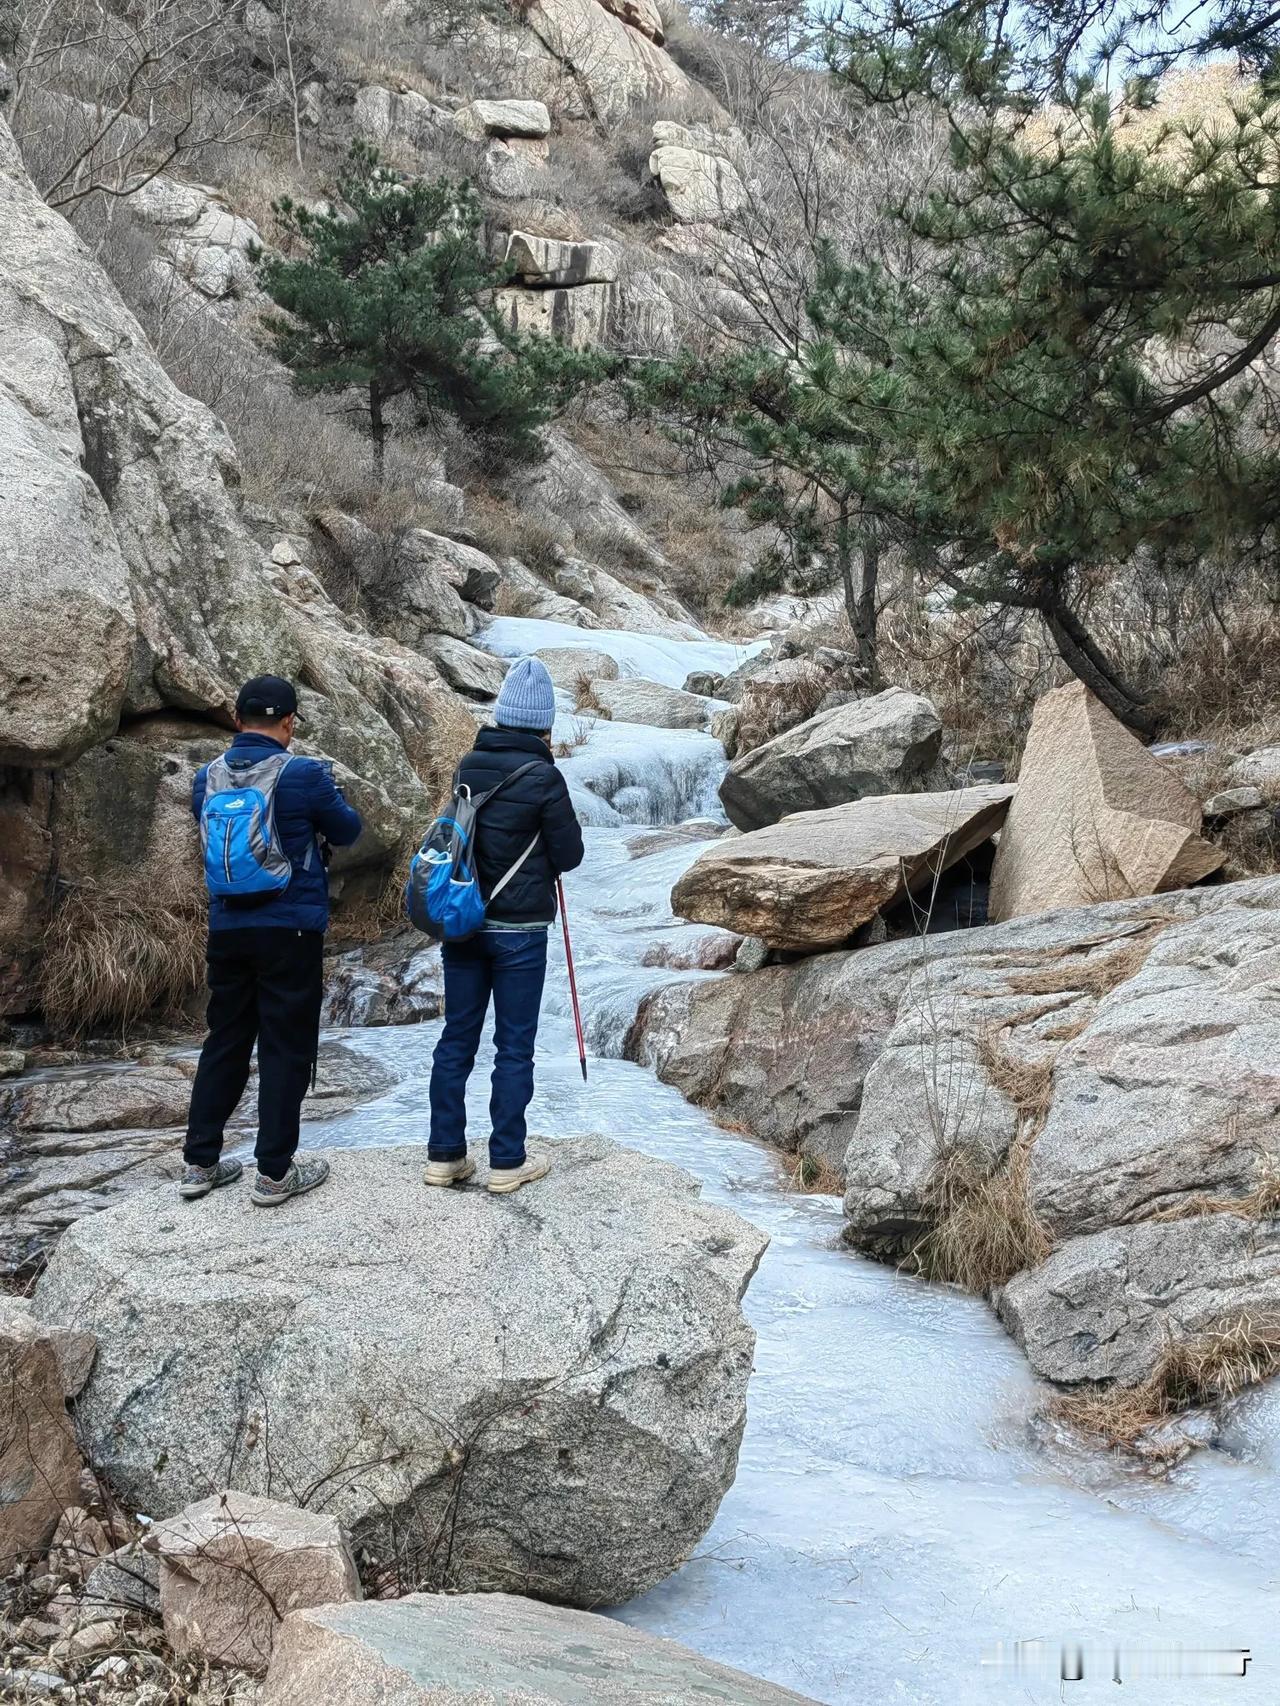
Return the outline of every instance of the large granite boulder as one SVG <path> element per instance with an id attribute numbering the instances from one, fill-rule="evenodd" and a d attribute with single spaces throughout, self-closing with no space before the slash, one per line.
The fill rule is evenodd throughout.
<path id="1" fill-rule="evenodd" d="M 613 1619 L 504 1594 L 476 1595 L 413 1595 L 397 1600 L 318 1608 L 291 1614 L 281 1627 L 260 1706 L 313 1706 L 320 1701 L 340 1701 L 346 1706 L 552 1706 L 715 1706 L 785 1706 L 805 1698 L 710 1660 L 673 1641 L 658 1638 Z"/>
<path id="2" fill-rule="evenodd" d="M 1212 1213 L 1192 1218 L 1119 1227 L 1068 1241 L 1041 1265 L 1013 1279 L 998 1297 L 999 1314 L 1040 1376 L 1059 1382 L 1103 1381 L 1131 1387 L 1148 1378 L 1167 1349 L 1223 1331 L 1246 1318 L 1273 1329 L 1280 1318 L 1280 1223 L 1241 1215 Z"/>
<path id="3" fill-rule="evenodd" d="M 493 306 L 512 332 L 552 337 L 573 348 L 584 349 L 606 344 L 612 339 L 617 322 L 619 287 L 612 283 L 590 282 L 570 288 L 555 286 L 535 289 L 503 288 L 494 292 Z"/>
<path id="4" fill-rule="evenodd" d="M 664 729 L 707 729 L 711 710 L 707 700 L 679 689 L 639 678 L 629 677 L 621 679 L 602 679 L 590 683 L 590 694 L 605 717 L 615 721 L 646 725 Z"/>
<path id="5" fill-rule="evenodd" d="M 262 246 L 262 234 L 254 222 L 236 213 L 219 190 L 203 185 L 184 183 L 159 173 L 133 191 L 128 198 L 129 213 L 149 225 L 156 234 L 162 260 L 203 295 L 216 300 L 249 294 L 255 289 L 254 256 Z"/>
<path id="6" fill-rule="evenodd" d="M 999 829 L 1014 790 L 1006 785 L 988 785 L 955 792 L 871 797 L 824 811 L 802 812 L 707 849 L 681 877 L 672 892 L 671 907 L 679 916 L 761 938 L 771 947 L 808 952 L 839 945 L 875 915 L 929 884 Z"/>
<path id="7" fill-rule="evenodd" d="M 1280 1106 L 1280 1015 L 1275 1008 L 1274 979 L 1280 944 L 1280 912 L 1227 905 L 1190 923 L 1165 927 L 1153 922 L 1141 963 L 1084 1017 L 1078 1035 L 1063 1044 L 1055 1060 L 1052 1101 L 1030 1156 L 1029 1182 L 1033 1204 L 1055 1238 L 1071 1237 L 1163 1213 L 1184 1211 L 1198 1199 L 1246 1198 L 1265 1180 L 1280 1175 L 1280 1139 L 1273 1111 Z"/>
<path id="8" fill-rule="evenodd" d="M 470 140 L 479 142 L 488 137 L 534 139 L 546 138 L 550 130 L 550 114 L 542 101 L 519 99 L 479 99 L 460 107 L 454 114 L 454 126 L 458 133 Z"/>
<path id="9" fill-rule="evenodd" d="M 429 150 L 438 145 L 442 133 L 452 128 L 452 115 L 412 89 L 399 91 L 376 85 L 368 85 L 358 90 L 355 97 L 353 123 L 356 134 L 379 144 L 405 144 L 420 150 Z"/>
<path id="10" fill-rule="evenodd" d="M 430 1192 L 421 1185 L 425 1148 L 333 1151 L 330 1183 L 277 1217 L 252 1210 L 243 1191 L 221 1191 L 194 1209 L 152 1191 L 68 1230 L 35 1293 L 37 1319 L 75 1319 L 97 1332 L 100 1351 L 77 1411 L 92 1457 L 124 1498 L 157 1518 L 174 1513 L 209 1482 L 257 1494 L 306 1494 L 308 1508 L 337 1517 L 357 1544 L 408 1582 L 463 1589 L 507 1588 L 582 1605 L 615 1604 L 657 1583 L 693 1551 L 733 1479 L 754 1342 L 739 1305 L 767 1239 L 729 1211 L 699 1202 L 696 1182 L 676 1168 L 595 1138 L 556 1143 L 549 1183 L 507 1201 L 480 1191 Z"/>
<path id="11" fill-rule="evenodd" d="M 649 170 L 660 186 L 673 216 L 682 223 L 715 224 L 727 221 L 743 207 L 747 194 L 724 137 L 704 125 L 686 126 L 668 120 L 655 122 Z"/>
<path id="12" fill-rule="evenodd" d="M 546 666 L 554 685 L 560 689 L 574 694 L 582 684 L 616 680 L 619 674 L 618 665 L 611 655 L 590 647 L 565 646 L 539 649 L 535 654 Z"/>
<path id="13" fill-rule="evenodd" d="M 620 121 L 634 105 L 666 102 L 696 104 L 702 92 L 653 38 L 595 0 L 534 0 L 523 12 L 526 23 L 568 76 L 582 110 L 604 123 Z M 705 106 L 714 107 L 709 96 L 702 96 Z"/>
<path id="14" fill-rule="evenodd" d="M 504 259 L 511 270 L 515 281 L 526 288 L 574 288 L 589 284 L 609 284 L 617 281 L 619 274 L 619 257 L 614 245 L 603 241 L 562 241 L 515 231 L 508 238 Z"/>
<path id="15" fill-rule="evenodd" d="M 1019 772 L 1019 792 L 1003 833 L 992 876 L 990 914 L 997 921 L 1052 909 L 1173 890 L 1198 881 L 1220 867 L 1224 853 L 1201 839 L 1202 806 L 1169 767 L 1153 757 L 1086 688 L 1077 681 L 1047 694 L 1037 703 Z"/>
<path id="16" fill-rule="evenodd" d="M 363 796 L 383 827 L 334 868 L 338 876 L 364 865 L 381 881 L 432 806 L 434 784 L 475 728 L 432 664 L 392 640 L 371 636 L 330 601 L 315 576 L 275 557 L 255 538 L 240 510 L 238 463 L 228 434 L 207 408 L 177 390 L 101 268 L 66 221 L 48 209 L 30 182 L 9 132 L 0 120 L 0 235 L 7 261 L 0 283 L 0 319 L 8 330 L 0 356 L 0 435 L 6 467 L 5 525 L 0 550 L 0 840 L 7 850 L 0 882 L 0 1001 L 6 1011 L 31 1009 L 50 898 L 64 896 L 75 849 L 63 843 L 63 776 L 53 787 L 48 771 L 65 771 L 126 723 L 125 741 L 138 741 L 151 720 L 179 713 L 224 742 L 239 682 L 267 668 L 316 685 L 304 697 L 309 737 L 367 788 Z M 124 814 L 117 801 L 109 823 L 148 850 L 142 866 L 114 857 L 90 875 L 111 888 L 127 878 L 143 890 L 173 876 L 171 824 L 187 755 L 173 752 L 174 768 L 152 766 L 142 797 Z M 181 241 L 197 230 L 220 238 L 223 213 L 205 203 Z M 166 815 L 155 836 L 144 816 L 152 804 Z M 139 768 L 124 749 L 115 755 L 126 770 Z"/>
<path id="17" fill-rule="evenodd" d="M 719 792 L 730 821 L 743 830 L 762 828 L 788 814 L 839 805 L 873 795 L 937 791 L 949 787 L 949 775 L 941 757 L 942 725 L 930 702 L 903 689 L 892 688 L 871 697 L 834 707 L 733 761 Z"/>

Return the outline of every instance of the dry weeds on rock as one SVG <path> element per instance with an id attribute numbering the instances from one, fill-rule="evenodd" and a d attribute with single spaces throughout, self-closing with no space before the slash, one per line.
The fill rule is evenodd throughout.
<path id="1" fill-rule="evenodd" d="M 1053 1416 L 1085 1434 L 1114 1446 L 1132 1446 L 1144 1432 L 1190 1409 L 1226 1401 L 1280 1371 L 1280 1318 L 1241 1314 L 1183 1343 L 1169 1342 L 1151 1375 L 1137 1387 L 1095 1386 L 1056 1397 L 1048 1408 Z"/>

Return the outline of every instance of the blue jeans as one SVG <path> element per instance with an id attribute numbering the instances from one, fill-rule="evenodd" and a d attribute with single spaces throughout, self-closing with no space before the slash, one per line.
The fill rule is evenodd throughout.
<path id="1" fill-rule="evenodd" d="M 446 1025 L 434 1053 L 429 1096 L 431 1113 L 429 1159 L 441 1161 L 456 1160 L 466 1154 L 465 1093 L 492 995 L 496 1052 L 490 1104 L 490 1161 L 493 1168 L 516 1168 L 525 1161 L 526 1111 L 534 1089 L 534 1048 L 546 968 L 548 930 L 482 932 L 467 941 L 443 946 Z"/>

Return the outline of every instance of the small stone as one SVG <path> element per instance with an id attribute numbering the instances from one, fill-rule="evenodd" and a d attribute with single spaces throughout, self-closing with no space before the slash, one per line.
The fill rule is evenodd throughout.
<path id="1" fill-rule="evenodd" d="M 770 950 L 768 945 L 762 938 L 748 935 L 742 942 L 735 957 L 734 970 L 740 972 L 750 972 L 760 970 L 767 961 Z"/>
<path id="2" fill-rule="evenodd" d="M 15 1076 L 22 1073 L 26 1066 L 26 1054 L 20 1049 L 0 1049 L 0 1078 Z"/>
<path id="3" fill-rule="evenodd" d="M 59 1693 L 64 1685 L 64 1677 L 52 1670 L 18 1670 L 11 1673 L 14 1693 L 11 1697 L 20 1700 L 24 1698 L 32 1699 Z"/>
<path id="4" fill-rule="evenodd" d="M 119 1625 L 113 1622 L 99 1621 L 87 1625 L 56 1642 L 51 1649 L 50 1656 L 55 1662 L 78 1661 L 109 1648 L 117 1642 L 120 1633 Z"/>
<path id="5" fill-rule="evenodd" d="M 89 1679 L 99 1681 L 122 1681 L 128 1676 L 130 1668 L 128 1660 L 120 1655 L 112 1655 L 104 1660 L 91 1671 Z"/>
<path id="6" fill-rule="evenodd" d="M 1260 789 L 1255 786 L 1241 786 L 1220 791 L 1204 802 L 1203 812 L 1206 819 L 1223 819 L 1263 808 L 1265 802 Z"/>

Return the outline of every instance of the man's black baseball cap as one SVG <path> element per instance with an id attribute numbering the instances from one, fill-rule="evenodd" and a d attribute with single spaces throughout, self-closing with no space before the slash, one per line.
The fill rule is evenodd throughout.
<path id="1" fill-rule="evenodd" d="M 262 675 L 247 681 L 240 689 L 236 703 L 236 713 L 238 717 L 257 716 L 278 719 L 298 712 L 297 695 L 292 684 L 285 679 L 274 675 Z"/>

